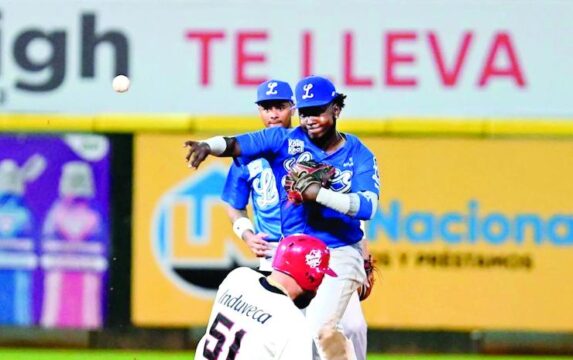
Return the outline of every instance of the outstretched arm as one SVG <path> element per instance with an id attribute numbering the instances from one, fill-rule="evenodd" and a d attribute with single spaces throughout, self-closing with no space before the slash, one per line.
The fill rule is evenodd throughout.
<path id="1" fill-rule="evenodd" d="M 235 137 L 230 137 L 216 136 L 208 139 L 197 141 L 192 140 L 184 142 L 184 147 L 188 148 L 186 159 L 188 166 L 197 169 L 202 162 L 206 159 L 208 155 L 211 155 L 219 157 L 236 157 L 241 155 L 240 147 Z"/>

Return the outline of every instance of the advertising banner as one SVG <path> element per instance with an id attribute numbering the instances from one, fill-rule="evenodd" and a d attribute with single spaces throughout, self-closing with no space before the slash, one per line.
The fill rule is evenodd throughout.
<path id="1" fill-rule="evenodd" d="M 86 135 L 64 135 L 60 136 L 1 134 L 0 139 L 0 260 L 0 325 L 89 328 L 100 328 L 105 317 L 106 286 L 108 262 L 107 257 L 109 245 L 109 143 L 105 137 Z"/>
<path id="2" fill-rule="evenodd" d="M 174 326 L 203 325 L 207 323 L 212 301 L 219 284 L 229 271 L 240 265 L 255 266 L 259 263 L 245 244 L 234 235 L 223 203 L 220 196 L 231 161 L 227 159 L 208 160 L 196 171 L 188 169 L 184 160 L 185 151 L 182 147 L 185 137 L 169 135 L 138 135 L 135 140 L 134 183 L 134 225 L 132 313 L 134 323 L 138 325 L 157 325 Z"/>
<path id="3" fill-rule="evenodd" d="M 427 117 L 467 117 L 570 118 L 573 110 L 569 94 L 573 69 L 567 60 L 573 57 L 573 48 L 561 39 L 573 35 L 573 3 L 559 0 L 536 1 L 486 0 L 395 1 L 363 0 L 358 3 L 342 0 L 297 0 L 269 4 L 256 0 L 229 1 L 177 0 L 104 1 L 98 0 L 4 0 L 0 6 L 0 46 L 0 112 L 137 113 L 183 113 L 197 115 L 251 115 L 255 85 L 272 77 L 293 83 L 310 74 L 327 76 L 352 100 L 344 112 L 350 118 Z M 132 80 L 131 90 L 122 94 L 112 92 L 111 81 L 116 74 L 127 74 Z"/>
<path id="4" fill-rule="evenodd" d="M 366 138 L 365 142 L 377 157 L 382 177 L 382 197 L 374 219 L 366 223 L 366 237 L 378 263 L 377 284 L 370 299 L 362 303 L 369 325 L 374 327 L 472 329 L 521 329 L 563 331 L 573 331 L 573 284 L 568 280 L 573 274 L 573 209 L 573 172 L 569 164 L 573 154 L 573 142 L 544 140 L 401 139 L 383 138 Z M 230 160 L 211 158 L 197 170 L 188 169 L 184 161 L 185 151 L 181 146 L 188 137 L 167 135 L 139 135 L 135 141 L 134 256 L 133 320 L 137 325 L 182 326 L 206 324 L 214 291 L 226 272 L 238 265 L 257 265 L 247 247 L 234 236 L 220 196 Z M 192 134 L 193 139 L 204 138 L 199 134 Z"/>
<path id="5" fill-rule="evenodd" d="M 570 200 L 573 195 L 573 172 L 569 164 L 573 151 L 573 141 L 520 140 L 418 139 L 365 139 L 378 158 L 382 174 L 382 197 L 376 217 L 367 223 L 367 238 L 380 263 L 379 287 L 363 308 L 370 324 L 391 327 L 482 329 L 516 329 L 566 331 L 573 329 L 573 284 L 567 280 L 573 273 L 573 206 Z"/>

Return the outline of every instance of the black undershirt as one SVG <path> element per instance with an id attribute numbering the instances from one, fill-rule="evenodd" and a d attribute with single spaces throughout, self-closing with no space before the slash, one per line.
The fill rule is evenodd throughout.
<path id="1" fill-rule="evenodd" d="M 266 278 L 267 277 L 261 277 L 259 280 L 260 284 L 267 290 L 274 293 L 284 295 L 286 296 L 286 294 L 280 289 L 270 284 Z"/>

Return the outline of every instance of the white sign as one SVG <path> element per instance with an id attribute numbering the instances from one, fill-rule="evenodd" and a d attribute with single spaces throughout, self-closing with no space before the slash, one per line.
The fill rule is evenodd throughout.
<path id="1" fill-rule="evenodd" d="M 4 0 L 0 6 L 0 112 L 135 113 L 176 113 L 230 115 L 255 115 L 256 84 L 271 78 L 289 81 L 293 86 L 302 77 L 312 73 L 327 76 L 335 82 L 338 91 L 348 95 L 344 117 L 455 116 L 482 117 L 572 117 L 571 89 L 573 48 L 567 40 L 573 36 L 573 2 L 554 0 L 540 1 L 484 0 L 402 1 L 364 0 L 296 0 L 270 3 L 261 1 L 105 0 Z M 122 95 L 112 91 L 111 81 L 116 74 L 127 74 L 133 82 L 130 90 Z"/>

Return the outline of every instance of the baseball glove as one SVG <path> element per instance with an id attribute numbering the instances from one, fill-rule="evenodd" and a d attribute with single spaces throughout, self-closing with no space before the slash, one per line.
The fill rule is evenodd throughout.
<path id="1" fill-rule="evenodd" d="M 292 167 L 285 179 L 284 187 L 290 202 L 296 204 L 300 204 L 304 201 L 302 195 L 307 188 L 313 184 L 319 184 L 324 187 L 328 186 L 332 177 L 334 176 L 335 168 L 331 165 L 319 163 L 313 160 L 304 161 L 296 162 Z"/>
<path id="2" fill-rule="evenodd" d="M 357 290 L 360 300 L 363 301 L 367 299 L 370 295 L 375 282 L 374 274 L 375 266 L 375 262 L 371 255 L 366 259 L 364 259 L 364 267 L 366 274 L 366 279 L 364 283 L 360 285 L 360 286 Z"/>

